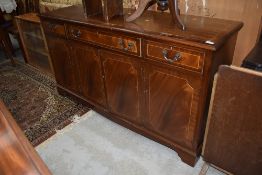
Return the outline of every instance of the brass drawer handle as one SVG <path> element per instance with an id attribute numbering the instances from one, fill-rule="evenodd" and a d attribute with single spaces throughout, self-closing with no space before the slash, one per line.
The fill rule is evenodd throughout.
<path id="1" fill-rule="evenodd" d="M 120 46 L 120 48 L 124 50 L 124 51 L 128 51 L 132 49 L 134 45 L 134 43 L 129 41 L 127 44 L 127 47 L 125 47 L 125 43 L 123 39 L 121 38 L 119 38 L 118 42 Z"/>
<path id="2" fill-rule="evenodd" d="M 72 28 L 71 33 L 74 38 L 76 38 L 80 37 L 82 33 L 81 32 L 80 30 L 73 29 Z"/>
<path id="3" fill-rule="evenodd" d="M 162 53 L 163 53 L 163 55 L 164 59 L 171 63 L 178 61 L 180 61 L 182 58 L 181 54 L 178 52 L 176 53 L 173 59 L 168 58 L 168 52 L 165 48 Z"/>

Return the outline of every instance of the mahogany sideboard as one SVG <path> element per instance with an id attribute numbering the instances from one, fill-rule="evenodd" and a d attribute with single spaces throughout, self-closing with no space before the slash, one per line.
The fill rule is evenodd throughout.
<path id="1" fill-rule="evenodd" d="M 27 175 L 31 174 L 38 175 L 52 175 L 48 168 L 37 153 L 26 137 L 13 118 L 11 114 L 7 109 L 3 102 L 0 99 L 0 175 L 13 175 L 11 174 L 19 175 Z"/>
<path id="2" fill-rule="evenodd" d="M 173 24 L 171 14 L 148 11 L 132 23 L 125 22 L 124 16 L 115 17 L 108 22 L 103 21 L 103 16 L 85 17 L 82 6 L 73 6 L 40 15 L 50 54 L 56 78 L 58 91 L 62 94 L 71 96 L 85 103 L 106 117 L 128 128 L 167 146 L 175 150 L 184 162 L 193 167 L 201 151 L 208 106 L 214 73 L 220 64 L 231 64 L 233 56 L 237 35 L 243 24 L 239 22 L 192 16 L 181 16 L 187 27 L 186 31 L 180 30 Z"/>

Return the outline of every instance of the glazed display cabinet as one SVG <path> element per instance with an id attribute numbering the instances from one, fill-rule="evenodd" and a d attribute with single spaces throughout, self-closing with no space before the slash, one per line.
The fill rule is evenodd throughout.
<path id="1" fill-rule="evenodd" d="M 29 13 L 27 14 L 21 15 L 16 17 L 17 26 L 19 31 L 19 33 L 22 43 L 25 54 L 25 62 L 43 72 L 52 75 L 52 68 L 49 60 L 50 60 L 47 48 L 45 39 L 42 31 L 42 27 L 40 23 L 40 20 L 36 13 Z"/>

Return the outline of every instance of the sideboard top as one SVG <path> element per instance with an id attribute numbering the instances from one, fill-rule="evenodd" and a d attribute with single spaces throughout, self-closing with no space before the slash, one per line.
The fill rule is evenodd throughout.
<path id="1" fill-rule="evenodd" d="M 40 17 L 62 20 L 76 23 L 84 25 L 106 28 L 117 31 L 122 31 L 145 36 L 168 40 L 177 42 L 181 43 L 211 50 L 216 50 L 220 48 L 226 40 L 228 38 L 234 33 L 239 31 L 243 25 L 243 23 L 234 21 L 219 19 L 187 15 L 180 15 L 187 28 L 185 32 L 177 28 L 175 24 L 172 21 L 171 15 L 168 13 L 164 13 L 152 11 L 147 11 L 139 18 L 132 22 L 125 22 L 124 17 L 118 17 L 114 18 L 107 23 L 103 19 L 101 15 L 99 16 L 85 17 L 84 11 L 82 6 L 72 6 L 39 15 L 42 16 Z"/>
<path id="2" fill-rule="evenodd" d="M 40 23 L 40 19 L 38 15 L 36 14 L 38 13 L 25 13 L 27 14 L 23 14 L 15 17 L 15 18 L 20 19 L 26 21 L 37 23 Z"/>

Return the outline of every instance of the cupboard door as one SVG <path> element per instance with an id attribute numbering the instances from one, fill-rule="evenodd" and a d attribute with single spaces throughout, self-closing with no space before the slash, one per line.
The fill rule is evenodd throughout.
<path id="1" fill-rule="evenodd" d="M 101 51 L 101 58 L 102 60 L 105 78 L 105 84 L 109 109 L 113 113 L 117 114 L 117 115 L 126 119 L 133 122 L 140 123 L 140 114 L 141 102 L 139 94 L 141 94 L 141 70 L 139 66 L 139 62 L 133 58 L 126 56 L 118 54 L 114 54 L 106 51 Z"/>
<path id="2" fill-rule="evenodd" d="M 66 40 L 59 38 L 54 37 L 47 35 L 46 36 L 48 46 L 49 50 L 49 51 L 53 65 L 56 79 L 57 83 L 63 87 L 75 93 L 79 94 L 80 92 L 79 88 L 78 87 L 78 73 L 74 59 L 70 56 L 70 49 L 69 45 Z"/>
<path id="3" fill-rule="evenodd" d="M 193 143 L 194 131 L 195 130 L 198 110 L 198 105 L 200 81 L 197 77 L 187 76 L 186 74 L 177 72 L 174 70 L 169 70 L 158 67 L 151 66 L 151 67 L 147 69 L 147 108 L 147 115 L 145 123 L 147 127 L 162 136 L 177 143 L 185 145 L 191 148 Z"/>
<path id="4" fill-rule="evenodd" d="M 106 103 L 104 91 L 104 86 L 100 58 L 97 49 L 93 47 L 86 45 L 79 44 L 75 43 L 71 43 L 72 47 L 72 56 L 76 61 L 79 73 L 79 86 L 81 90 L 81 95 L 91 101 L 99 104 L 105 107 Z"/>

